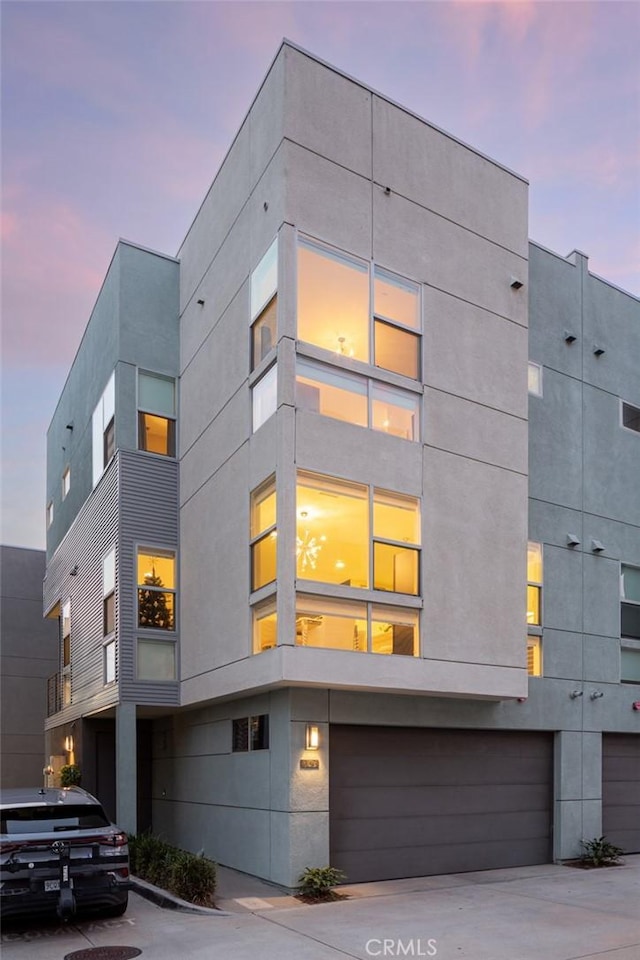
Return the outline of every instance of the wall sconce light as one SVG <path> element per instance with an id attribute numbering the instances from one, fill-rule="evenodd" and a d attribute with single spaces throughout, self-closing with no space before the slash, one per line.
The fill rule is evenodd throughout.
<path id="1" fill-rule="evenodd" d="M 319 750 L 319 727 L 315 725 L 307 724 L 306 729 L 306 749 L 311 750 Z"/>
<path id="2" fill-rule="evenodd" d="M 569 547 L 574 547 L 580 545 L 580 540 L 575 534 L 569 533 L 567 536 L 567 543 Z"/>
<path id="3" fill-rule="evenodd" d="M 564 330 L 564 339 L 567 344 L 571 344 L 576 341 L 577 338 L 575 334 L 568 330 Z"/>
<path id="4" fill-rule="evenodd" d="M 605 353 L 605 349 L 596 344 L 596 345 L 593 346 L 593 351 L 594 355 L 598 357 L 603 355 Z"/>
<path id="5" fill-rule="evenodd" d="M 596 690 L 591 693 L 590 698 L 591 700 L 595 700 L 603 697 L 604 693 L 600 690 Z"/>
<path id="6" fill-rule="evenodd" d="M 601 552 L 605 550 L 605 548 L 601 541 L 592 538 L 591 543 L 591 548 L 593 552 Z"/>
<path id="7" fill-rule="evenodd" d="M 72 735 L 69 735 L 65 737 L 64 743 L 64 747 L 66 752 L 71 753 L 74 751 L 74 739 Z"/>
<path id="8" fill-rule="evenodd" d="M 583 696 L 583 691 L 581 690 L 574 689 L 570 694 L 570 698 L 575 699 Z"/>
<path id="9" fill-rule="evenodd" d="M 515 290 L 519 290 L 524 286 L 523 281 L 516 277 L 511 277 L 510 284 L 511 288 Z"/>

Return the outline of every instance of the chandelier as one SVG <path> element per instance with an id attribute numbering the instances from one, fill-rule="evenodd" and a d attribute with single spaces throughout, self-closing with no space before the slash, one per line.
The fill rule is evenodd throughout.
<path id="1" fill-rule="evenodd" d="M 314 536 L 310 534 L 308 530 L 305 530 L 302 537 L 297 536 L 296 541 L 296 557 L 302 572 L 309 568 L 312 570 L 316 569 L 317 559 L 322 547 L 322 543 Z"/>

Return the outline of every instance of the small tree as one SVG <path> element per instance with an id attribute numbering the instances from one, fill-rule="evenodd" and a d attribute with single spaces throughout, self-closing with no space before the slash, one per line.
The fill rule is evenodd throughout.
<path id="1" fill-rule="evenodd" d="M 81 782 L 81 771 L 79 766 L 75 764 L 62 765 L 60 772 L 60 781 L 61 787 L 66 787 L 79 786 Z"/>
<path id="2" fill-rule="evenodd" d="M 164 586 L 162 579 L 157 575 L 153 566 L 152 572 L 145 575 L 144 579 L 145 587 L 138 587 L 138 622 L 140 627 L 146 627 L 158 629 L 173 629 L 173 611 L 167 601 L 167 594 L 160 589 Z"/>

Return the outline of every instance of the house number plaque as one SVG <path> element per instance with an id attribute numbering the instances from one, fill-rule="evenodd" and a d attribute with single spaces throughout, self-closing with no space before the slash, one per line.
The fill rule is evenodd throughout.
<path id="1" fill-rule="evenodd" d="M 319 759 L 300 759 L 300 769 L 319 769 Z"/>

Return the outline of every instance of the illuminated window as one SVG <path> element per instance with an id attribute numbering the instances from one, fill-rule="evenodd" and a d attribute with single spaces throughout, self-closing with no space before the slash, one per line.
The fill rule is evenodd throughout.
<path id="1" fill-rule="evenodd" d="M 542 552 L 542 544 L 535 542 L 529 541 L 527 555 L 527 623 L 531 625 L 540 626 L 542 613 L 541 606 L 543 569 Z"/>
<path id="2" fill-rule="evenodd" d="M 528 392 L 532 395 L 542 397 L 542 366 L 534 362 L 528 362 Z"/>
<path id="3" fill-rule="evenodd" d="M 70 480 L 71 474 L 70 467 L 67 467 L 64 471 L 62 477 L 62 499 L 65 499 L 68 494 L 70 490 Z"/>
<path id="4" fill-rule="evenodd" d="M 168 551 L 139 548 L 137 558 L 138 598 L 138 628 L 173 631 L 175 626 L 175 553 Z"/>
<path id="5" fill-rule="evenodd" d="M 137 648 L 137 676 L 138 680 L 162 681 L 171 681 L 176 679 L 175 650 L 175 643 L 171 641 L 154 641 L 138 639 Z"/>
<path id="6" fill-rule="evenodd" d="M 277 411 L 277 367 L 275 363 L 260 379 L 252 388 L 252 428 L 254 432 Z"/>
<path id="7" fill-rule="evenodd" d="M 542 648 L 541 637 L 531 635 L 527 637 L 527 671 L 530 676 L 542 676 Z"/>
<path id="8" fill-rule="evenodd" d="M 138 371 L 138 446 L 141 450 L 166 456 L 175 457 L 175 379 Z"/>
<path id="9" fill-rule="evenodd" d="M 62 604 L 61 628 L 62 640 L 62 684 L 63 706 L 68 706 L 71 702 L 71 601 L 68 600 Z"/>
<path id="10" fill-rule="evenodd" d="M 275 606 L 275 602 L 270 602 L 254 610 L 253 617 L 254 622 L 253 637 L 253 653 L 259 653 L 277 646 L 277 618 Z"/>
<path id="11" fill-rule="evenodd" d="M 368 264 L 341 253 L 301 239 L 298 248 L 298 338 L 342 356 L 369 362 L 369 271 Z"/>
<path id="12" fill-rule="evenodd" d="M 103 557 L 103 635 L 107 636 L 114 632 L 115 628 L 115 546 Z"/>
<path id="13" fill-rule="evenodd" d="M 250 284 L 250 309 L 252 354 L 251 361 L 251 369 L 257 367 L 260 363 L 276 345 L 277 333 L 277 316 L 278 246 L 276 238 L 251 275 Z"/>
<path id="14" fill-rule="evenodd" d="M 296 370 L 296 403 L 299 408 L 359 426 L 371 428 L 410 440 L 419 440 L 419 396 L 336 368 L 298 358 Z"/>
<path id="15" fill-rule="evenodd" d="M 414 498 L 379 490 L 371 491 L 369 487 L 329 477 L 298 472 L 296 550 L 298 578 L 363 588 L 368 588 L 371 583 L 377 589 L 417 595 L 419 591 L 418 576 L 420 535 L 418 501 Z M 370 509 L 372 513 L 373 537 L 370 537 Z M 374 569 L 370 574 L 371 561 Z"/>
<path id="16" fill-rule="evenodd" d="M 92 451 L 93 485 L 95 486 L 107 466 L 115 454 L 115 378 L 113 372 L 92 415 Z"/>
<path id="17" fill-rule="evenodd" d="M 420 298 L 418 285 L 377 266 L 373 268 L 373 290 L 370 289 L 370 268 L 368 263 L 305 239 L 300 239 L 298 249 L 298 338 L 344 357 L 360 360 L 414 379 L 420 378 Z"/>
<path id="18" fill-rule="evenodd" d="M 275 481 L 272 479 L 254 492 L 251 497 L 251 583 L 253 591 L 276 579 L 277 534 L 276 521 L 276 504 Z"/>
<path id="19" fill-rule="evenodd" d="M 419 614 L 417 610 L 306 596 L 297 597 L 296 614 L 296 645 L 389 655 L 417 656 L 419 651 Z"/>

